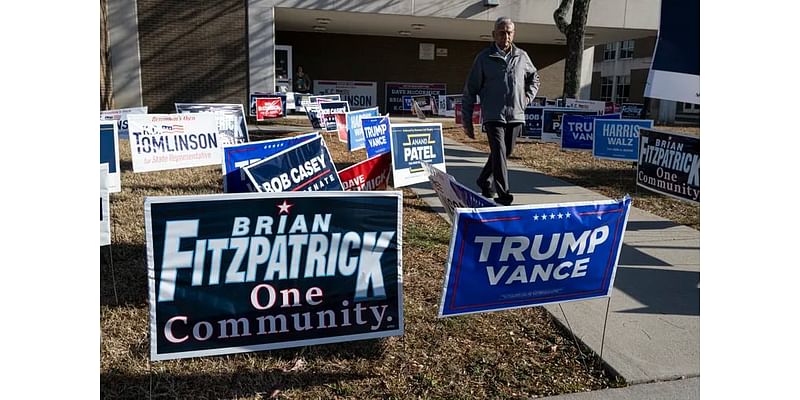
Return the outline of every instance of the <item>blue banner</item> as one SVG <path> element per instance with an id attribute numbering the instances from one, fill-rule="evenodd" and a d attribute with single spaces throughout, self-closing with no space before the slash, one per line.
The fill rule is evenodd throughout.
<path id="1" fill-rule="evenodd" d="M 320 191 L 343 190 L 337 171 L 322 137 L 318 137 L 296 145 L 243 168 L 251 183 L 260 192 Z"/>
<path id="2" fill-rule="evenodd" d="M 442 127 L 441 123 L 420 123 L 416 124 L 391 124 L 391 146 L 394 187 L 397 188 L 427 181 L 428 175 L 421 164 L 424 160 L 446 173 L 443 142 Z"/>
<path id="3" fill-rule="evenodd" d="M 147 250 L 150 353 L 151 361 L 248 352 L 403 335 L 402 254 L 402 192 L 316 192 L 311 193 L 262 193 L 161 197 L 147 197 L 144 204 Z"/>
<path id="4" fill-rule="evenodd" d="M 640 128 L 652 128 L 653 124 L 653 120 L 642 120 L 625 119 L 621 120 L 599 120 L 594 123 L 594 136 L 595 138 L 592 149 L 593 157 L 603 159 L 637 162 L 639 153 L 639 144 Z"/>
<path id="5" fill-rule="evenodd" d="M 524 130 L 520 133 L 520 138 L 535 140 L 541 140 L 542 134 L 542 111 L 545 106 L 530 106 L 525 108 L 525 123 Z"/>
<path id="6" fill-rule="evenodd" d="M 108 172 L 106 182 L 108 186 L 109 192 L 121 192 L 120 161 L 119 155 L 117 126 L 115 121 L 100 121 L 99 130 L 100 128 L 100 164 L 108 163 Z"/>
<path id="7" fill-rule="evenodd" d="M 362 126 L 364 130 L 366 152 L 368 159 L 381 154 L 391 152 L 390 135 L 390 120 L 388 115 L 384 116 L 362 118 Z"/>
<path id="8" fill-rule="evenodd" d="M 251 187 L 246 175 L 242 169 L 242 167 L 252 164 L 286 149 L 314 138 L 319 137 L 317 132 L 292 137 L 261 141 L 228 146 L 223 149 L 223 162 L 222 166 L 223 174 L 223 189 L 225 193 L 233 193 L 252 192 L 257 190 Z"/>
<path id="9" fill-rule="evenodd" d="M 593 116 L 588 116 L 571 114 L 567 114 L 562 117 L 561 130 L 562 128 L 561 141 L 561 148 L 567 150 L 580 150 L 591 151 L 593 144 L 593 128 L 595 119 L 621 119 L 621 114 L 617 113 L 615 114 L 609 114 Z"/>
<path id="10" fill-rule="evenodd" d="M 611 292 L 630 207 L 630 197 L 622 199 L 572 203 L 486 208 L 478 210 L 457 208 L 450 245 L 439 316 L 441 317 L 527 307 L 607 296 Z"/>
<path id="11" fill-rule="evenodd" d="M 355 150 L 365 148 L 365 138 L 364 131 L 362 127 L 362 119 L 368 117 L 374 117 L 379 115 L 378 107 L 370 108 L 346 113 L 346 127 L 348 135 L 348 150 L 352 152 Z"/>

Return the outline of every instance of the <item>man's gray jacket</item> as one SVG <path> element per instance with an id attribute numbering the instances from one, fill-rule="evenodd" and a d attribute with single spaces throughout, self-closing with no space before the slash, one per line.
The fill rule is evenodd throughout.
<path id="1" fill-rule="evenodd" d="M 481 117 L 483 122 L 496 121 L 507 123 L 518 122 L 525 122 L 524 110 L 537 94 L 540 83 L 537 71 L 527 53 L 512 44 L 511 54 L 508 62 L 495 43 L 479 53 L 475 59 L 465 85 L 462 97 L 462 123 L 466 124 L 471 120 L 476 99 L 476 94 L 480 96 Z"/>

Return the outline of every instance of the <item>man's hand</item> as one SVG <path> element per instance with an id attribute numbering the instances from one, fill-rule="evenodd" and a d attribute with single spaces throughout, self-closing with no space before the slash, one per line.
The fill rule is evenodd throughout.
<path id="1" fill-rule="evenodd" d="M 471 139 L 475 139 L 474 128 L 470 120 L 470 123 L 465 124 L 464 123 L 462 127 L 466 135 Z"/>

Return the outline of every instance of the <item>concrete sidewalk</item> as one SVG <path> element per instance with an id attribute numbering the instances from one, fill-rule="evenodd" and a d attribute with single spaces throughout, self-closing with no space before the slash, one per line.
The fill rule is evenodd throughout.
<path id="1" fill-rule="evenodd" d="M 630 387 L 557 397 L 565 399 L 626 399 L 630 398 L 685 399 L 699 399 L 700 350 L 700 236 L 698 231 L 635 208 L 635 201 L 629 219 L 610 302 L 606 298 L 544 306 L 564 326 L 569 326 L 578 338 L 596 353 L 601 355 L 606 364 L 623 377 Z M 510 160 L 509 175 L 515 205 L 543 203 L 556 203 L 608 199 L 603 195 L 536 172 Z M 457 142 L 445 139 L 446 171 L 463 184 L 480 193 L 475 182 L 488 154 Z M 445 210 L 428 182 L 411 187 L 446 220 Z M 607 305 L 609 309 L 604 345 L 601 341 Z M 685 378 L 696 379 L 677 381 Z"/>

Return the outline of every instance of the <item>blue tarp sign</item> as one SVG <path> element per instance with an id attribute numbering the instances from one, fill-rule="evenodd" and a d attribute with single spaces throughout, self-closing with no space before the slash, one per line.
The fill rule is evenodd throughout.
<path id="1" fill-rule="evenodd" d="M 624 199 L 584 202 L 471 209 L 457 208 L 453 227 L 439 316 L 441 317 L 527 307 L 607 296 L 611 293 L 631 202 L 627 195 Z"/>
<path id="2" fill-rule="evenodd" d="M 109 193 L 120 192 L 121 190 L 120 168 L 119 159 L 118 136 L 117 123 L 114 121 L 100 121 L 100 164 L 108 163 L 108 171 L 106 183 L 108 187 Z"/>
<path id="3" fill-rule="evenodd" d="M 379 115 L 378 107 L 371 108 L 355 111 L 345 113 L 346 123 L 346 127 L 348 135 L 348 150 L 352 152 L 352 151 L 365 148 L 365 140 L 364 131 L 362 127 L 362 119 L 366 117 L 374 117 Z"/>
<path id="4" fill-rule="evenodd" d="M 322 137 L 318 137 L 296 145 L 243 168 L 251 183 L 259 192 L 319 191 L 343 190 L 337 171 Z"/>
<path id="5" fill-rule="evenodd" d="M 364 130 L 366 153 L 367 151 L 367 158 L 371 158 L 377 155 L 390 152 L 391 151 L 390 136 L 390 120 L 388 115 L 384 116 L 362 118 L 362 126 Z"/>
<path id="6" fill-rule="evenodd" d="M 223 148 L 223 161 L 222 165 L 223 181 L 223 189 L 225 193 L 234 193 L 251 192 L 256 191 L 255 188 L 251 188 L 246 175 L 242 169 L 242 167 L 252 164 L 277 153 L 285 149 L 314 138 L 319 137 L 318 131 L 293 137 L 284 138 L 247 143 L 236 145 L 231 145 Z"/>
<path id="7" fill-rule="evenodd" d="M 639 133 L 640 128 L 652 128 L 653 124 L 653 120 L 644 120 L 624 119 L 622 120 L 601 120 L 595 121 L 594 128 L 594 136 L 595 138 L 592 149 L 593 156 L 600 159 L 604 159 L 635 162 L 638 160 L 639 148 Z"/>
<path id="8" fill-rule="evenodd" d="M 275 193 L 251 193 L 161 197 L 147 197 L 144 204 L 147 250 L 150 355 L 152 361 L 259 351 L 402 335 L 404 328 L 402 281 L 402 192 L 349 192 Z"/>
<path id="9" fill-rule="evenodd" d="M 561 141 L 561 148 L 565 150 L 580 150 L 591 151 L 593 142 L 593 128 L 595 119 L 621 119 L 621 114 L 618 113 L 614 114 L 608 114 L 604 115 L 590 116 L 567 114 L 562 117 L 561 130 L 562 128 Z"/>
<path id="10" fill-rule="evenodd" d="M 525 108 L 525 124 L 524 129 L 520 134 L 520 139 L 541 140 L 542 136 L 542 114 L 543 106 L 530 106 Z"/>
<path id="11" fill-rule="evenodd" d="M 425 160 L 446 173 L 442 131 L 442 123 L 418 123 L 416 124 L 392 124 L 390 132 L 394 188 L 398 188 L 428 181 L 428 176 L 421 163 Z"/>

